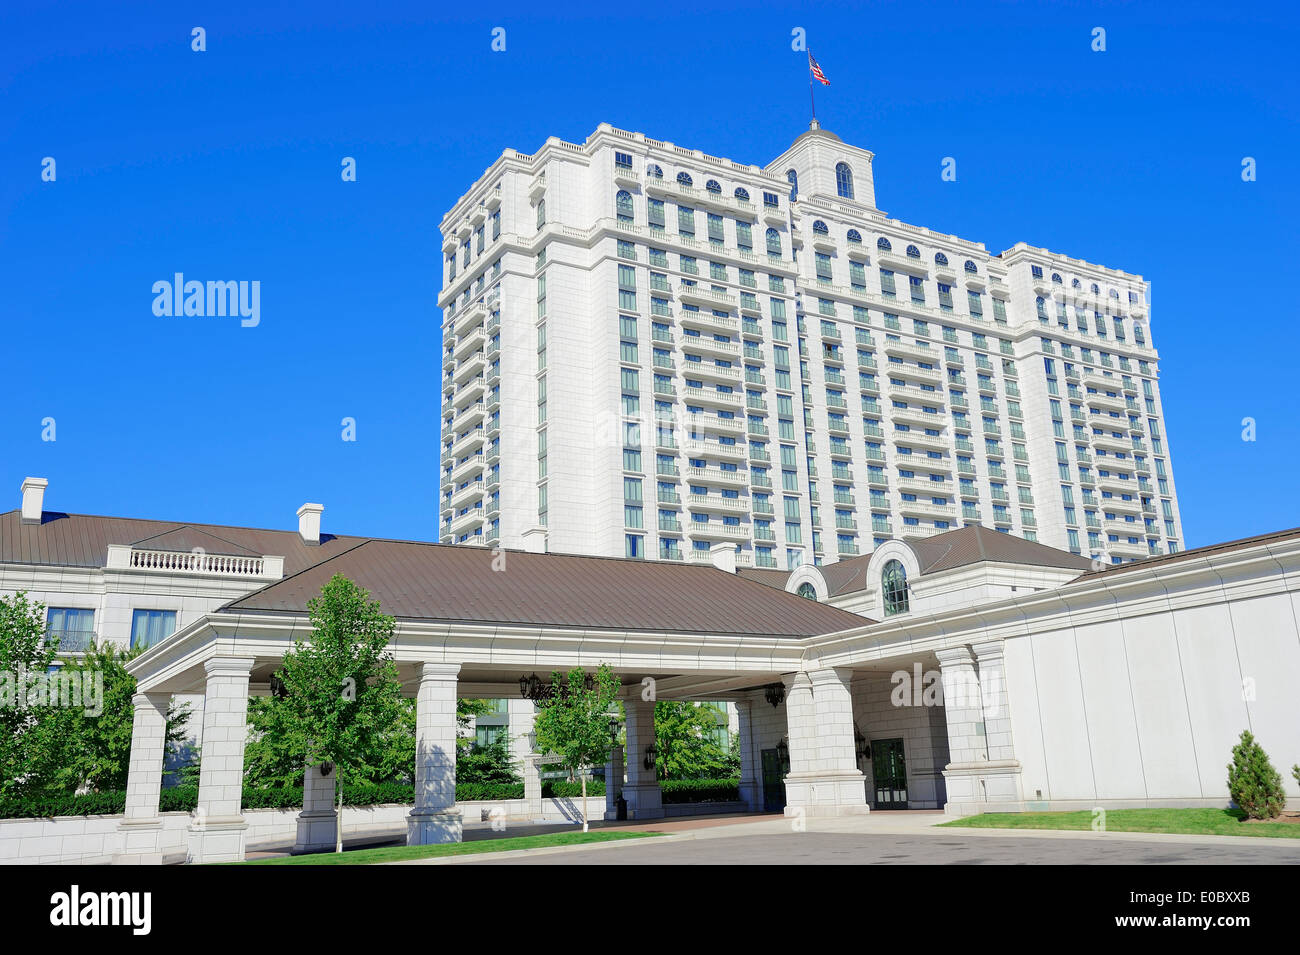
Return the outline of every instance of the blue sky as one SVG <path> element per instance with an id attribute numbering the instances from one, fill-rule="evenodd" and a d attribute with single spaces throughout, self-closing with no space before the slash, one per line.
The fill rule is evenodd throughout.
<path id="1" fill-rule="evenodd" d="M 601 120 L 743 162 L 767 163 L 808 125 L 806 60 L 791 49 L 791 29 L 800 26 L 833 85 L 817 95 L 824 126 L 875 152 L 877 203 L 892 216 L 1006 249 L 1019 240 L 1145 275 L 1152 283 L 1152 334 L 1160 353 L 1167 424 L 1188 547 L 1300 524 L 1296 308 L 1287 281 L 1300 255 L 1297 231 L 1300 14 L 1285 4 L 959 3 L 617 5 L 599 12 L 540 13 L 538 4 L 438 11 L 435 4 L 225 4 L 8 4 L 0 15 L 0 311 L 4 340 L 0 376 L 0 508 L 16 507 L 24 475 L 49 477 L 48 509 L 289 528 L 302 501 L 323 502 L 326 531 L 434 539 L 437 519 L 439 218 L 506 146 L 532 152 L 550 135 L 581 141 Z M 260 280 L 262 322 L 153 316 L 151 285 L 180 271 L 193 278 Z M 358 182 L 340 181 L 341 157 L 357 158 Z M 942 157 L 957 158 L 957 182 L 940 180 Z M 206 53 L 189 48 L 194 25 L 207 30 Z M 1257 159 L 1258 181 L 1240 180 L 1244 156 Z M 340 440 L 342 418 L 356 418 L 357 442 Z M 1241 441 L 1241 420 L 1256 418 L 1258 441 Z M 57 181 L 40 181 L 44 156 L 56 158 Z M 1096 26 L 1106 29 L 1107 52 L 1089 49 Z M 506 29 L 506 51 L 489 49 L 496 26 Z M 55 418 L 56 441 L 42 441 L 42 419 Z"/>

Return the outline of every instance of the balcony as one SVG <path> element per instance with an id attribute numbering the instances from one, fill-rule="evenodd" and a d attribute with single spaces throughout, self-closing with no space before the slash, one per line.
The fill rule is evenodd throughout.
<path id="1" fill-rule="evenodd" d="M 709 539 L 714 540 L 747 541 L 751 540 L 751 525 L 744 524 L 734 525 L 711 520 L 707 522 L 691 521 L 689 525 L 689 533 L 693 539 L 698 540 Z"/>
<path id="2" fill-rule="evenodd" d="M 697 284 L 693 285 L 682 284 L 678 288 L 677 296 L 681 302 L 691 302 L 713 308 L 722 308 L 735 311 L 738 307 L 738 300 L 734 295 Z M 735 332 L 739 330 L 739 321 L 734 318 L 723 319 L 710 313 L 703 313 L 684 309 L 681 318 L 684 325 L 690 320 L 702 315 L 717 322 L 728 322 L 728 330 Z"/>
<path id="3" fill-rule="evenodd" d="M 466 513 L 457 515 L 453 517 L 450 527 L 453 537 L 468 532 L 481 525 L 484 520 L 484 514 L 482 508 L 470 508 Z"/>
<path id="4" fill-rule="evenodd" d="M 938 350 L 897 340 L 886 340 L 883 345 L 883 351 L 887 354 L 906 359 L 938 364 L 942 359 L 943 355 Z"/>
<path id="5" fill-rule="evenodd" d="M 900 502 L 899 511 L 906 515 L 945 520 L 955 520 L 956 509 L 954 505 L 950 503 L 946 505 L 937 505 L 927 499 L 912 501 L 904 500 Z"/>
<path id="6" fill-rule="evenodd" d="M 906 432 L 894 431 L 891 436 L 893 443 L 897 445 L 922 448 L 939 451 L 946 451 L 949 447 L 947 439 L 942 435 L 930 435 L 918 430 L 911 430 Z M 930 462 L 927 458 L 924 463 L 928 466 Z"/>
<path id="7" fill-rule="evenodd" d="M 684 390 L 685 397 L 690 400 L 728 409 L 741 409 L 744 400 L 743 393 L 738 391 L 728 392 L 721 392 L 711 389 L 687 386 Z"/>

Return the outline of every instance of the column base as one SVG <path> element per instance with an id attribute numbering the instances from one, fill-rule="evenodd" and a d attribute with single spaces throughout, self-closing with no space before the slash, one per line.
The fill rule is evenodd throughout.
<path id="1" fill-rule="evenodd" d="M 453 807 L 448 809 L 432 810 L 415 809 L 408 816 L 408 826 L 407 845 L 417 845 L 462 842 L 462 816 L 459 809 Z"/>
<path id="2" fill-rule="evenodd" d="M 864 815 L 871 811 L 866 801 L 865 778 L 859 770 L 823 773 L 792 773 L 785 777 L 786 804 L 784 816 L 824 817 L 829 816 Z"/>
<path id="3" fill-rule="evenodd" d="M 984 812 L 1010 812 L 1025 811 L 1021 783 L 1021 764 L 1016 760 L 991 760 L 968 763 L 950 763 L 944 770 L 947 798 L 944 808 L 946 813 L 956 815 L 972 815 Z"/>
<path id="4" fill-rule="evenodd" d="M 301 854 L 326 850 L 332 851 L 336 848 L 337 826 L 337 812 L 333 810 L 301 811 L 297 818 L 297 836 L 291 854 Z"/>
<path id="5" fill-rule="evenodd" d="M 163 826 L 161 817 L 148 818 L 125 819 L 118 825 L 118 831 L 123 835 L 123 846 L 121 851 L 112 855 L 112 865 L 162 865 L 161 837 Z"/>
<path id="6" fill-rule="evenodd" d="M 638 783 L 628 783 L 623 786 L 622 793 L 628 803 L 628 819 L 648 819 L 663 818 L 665 814 L 662 802 L 662 791 L 657 782 L 652 784 Z"/>
<path id="7" fill-rule="evenodd" d="M 209 817 L 201 823 L 192 823 L 188 831 L 187 864 L 206 864 L 245 861 L 245 840 L 248 823 L 241 815 L 229 817 Z"/>

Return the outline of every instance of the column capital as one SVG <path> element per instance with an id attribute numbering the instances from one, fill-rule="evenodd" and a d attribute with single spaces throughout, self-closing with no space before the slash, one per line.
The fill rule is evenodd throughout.
<path id="1" fill-rule="evenodd" d="M 965 645 L 936 651 L 936 655 L 942 668 L 955 668 L 963 666 L 971 666 L 975 663 L 970 647 Z"/>
<path id="2" fill-rule="evenodd" d="M 1005 640 L 997 640 L 988 642 L 972 644 L 971 648 L 981 667 L 986 663 L 995 663 L 1001 661 L 1005 654 Z"/>
<path id="3" fill-rule="evenodd" d="M 812 681 L 808 671 L 802 670 L 781 674 L 780 678 L 785 687 L 788 694 L 797 687 L 801 689 L 811 689 L 812 685 Z"/>
<path id="4" fill-rule="evenodd" d="M 437 662 L 424 662 L 419 664 L 419 678 L 420 682 L 429 681 L 455 679 L 461 670 L 461 665 L 457 663 Z"/>
<path id="5" fill-rule="evenodd" d="M 255 658 L 249 657 L 216 656 L 204 661 L 204 671 L 207 676 L 237 676 L 248 677 L 255 662 Z"/>
<path id="6" fill-rule="evenodd" d="M 836 684 L 848 687 L 854 675 L 853 669 L 846 667 L 825 667 L 814 670 L 807 671 L 811 683 L 815 688 L 822 685 Z"/>
<path id="7" fill-rule="evenodd" d="M 170 702 L 172 696 L 171 692 L 136 692 L 132 697 L 133 707 L 153 707 L 157 709 L 165 709 Z"/>

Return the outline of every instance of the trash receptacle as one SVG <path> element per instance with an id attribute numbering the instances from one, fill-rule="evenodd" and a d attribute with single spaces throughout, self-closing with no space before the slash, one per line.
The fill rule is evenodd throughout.
<path id="1" fill-rule="evenodd" d="M 628 819 L 627 812 L 627 802 L 621 791 L 616 802 L 616 819 L 620 821 L 624 821 Z"/>

